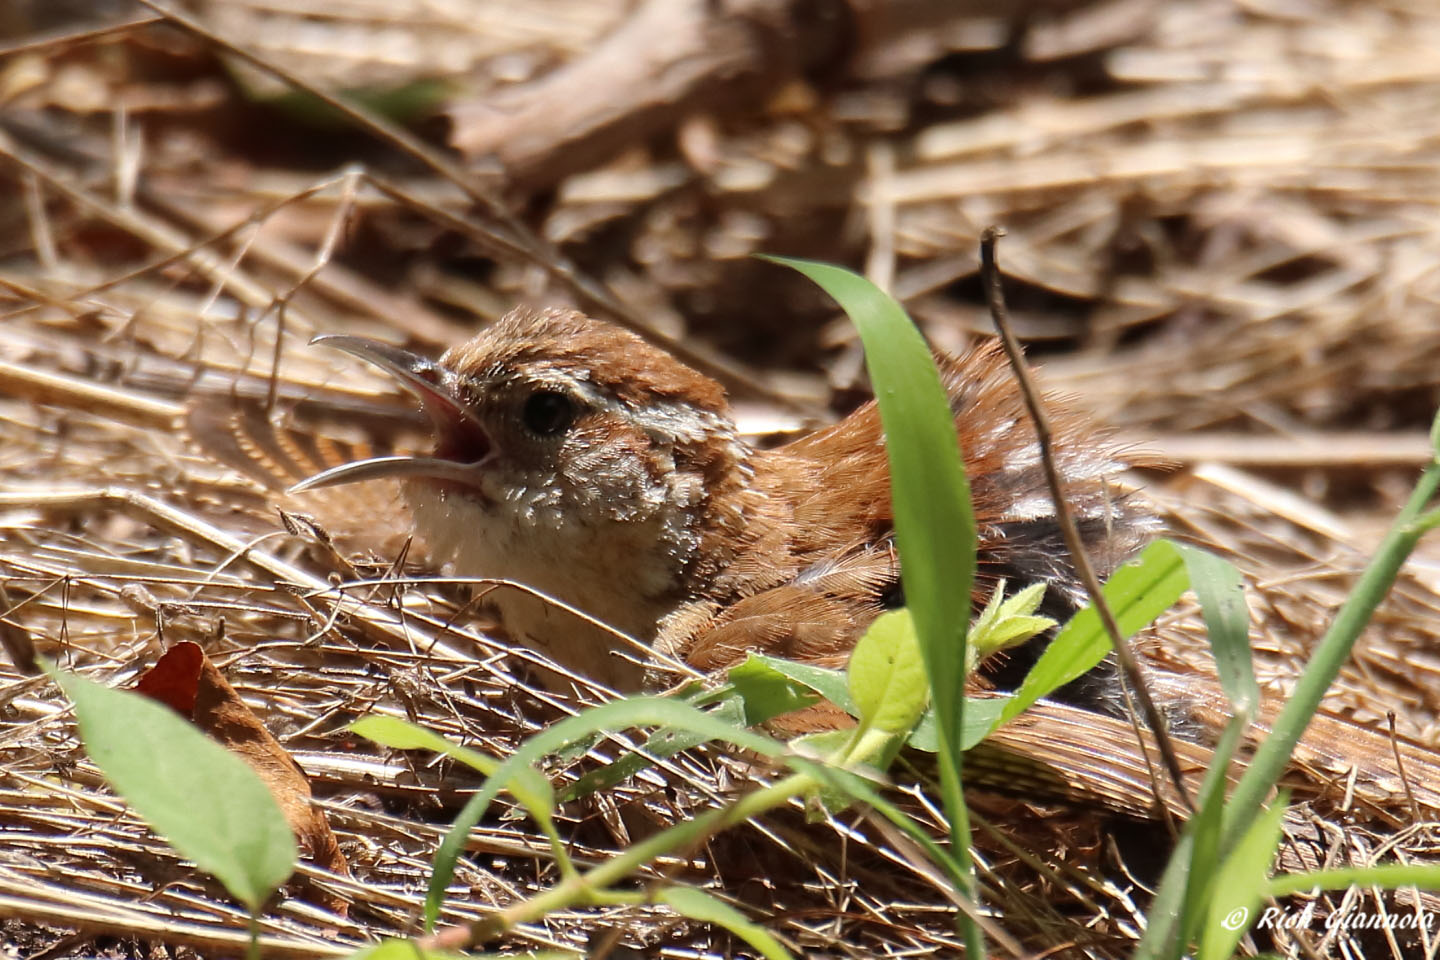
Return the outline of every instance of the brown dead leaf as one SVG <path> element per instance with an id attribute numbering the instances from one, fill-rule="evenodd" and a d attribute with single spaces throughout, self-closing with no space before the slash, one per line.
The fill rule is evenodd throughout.
<path id="1" fill-rule="evenodd" d="M 134 689 L 170 706 L 194 722 L 203 732 L 238 755 L 262 778 L 281 808 L 297 840 L 317 865 L 338 874 L 350 876 L 348 864 L 322 811 L 313 804 L 311 788 L 305 773 L 254 714 L 196 643 L 182 642 L 175 644 L 137 683 Z M 346 902 L 321 893 L 323 904 L 343 916 L 346 912 Z"/>

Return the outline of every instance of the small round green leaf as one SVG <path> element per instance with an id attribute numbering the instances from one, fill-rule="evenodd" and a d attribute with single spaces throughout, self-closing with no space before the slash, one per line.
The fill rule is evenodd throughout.
<path id="1" fill-rule="evenodd" d="M 861 729 L 874 729 L 890 734 L 909 734 L 930 701 L 924 661 L 912 618 L 907 608 L 885 613 L 878 617 L 858 642 L 850 660 L 847 673 L 850 695 L 859 713 Z"/>

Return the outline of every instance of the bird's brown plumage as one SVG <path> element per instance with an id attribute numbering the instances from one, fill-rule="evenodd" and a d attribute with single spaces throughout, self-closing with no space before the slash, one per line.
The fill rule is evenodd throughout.
<path id="1" fill-rule="evenodd" d="M 843 662 L 852 645 L 881 611 L 899 600 L 899 568 L 894 548 L 889 469 L 878 411 L 872 401 L 838 423 L 779 448 L 751 455 L 748 489 L 737 494 L 744 520 L 724 529 L 728 562 L 693 588 L 696 598 L 661 625 L 656 646 L 707 671 L 729 666 L 752 650 L 832 665 Z M 1035 436 L 1001 351 L 985 344 L 957 356 L 939 358 L 971 486 L 979 543 L 975 599 L 982 604 L 1001 579 L 1013 589 L 1044 581 L 1050 594 L 1046 608 L 1062 620 L 1081 603 L 1082 591 L 1065 551 L 1039 458 Z M 1124 493 L 1117 480 L 1128 464 L 1118 449 L 1082 418 L 1061 413 L 1055 441 L 1071 507 L 1094 557 L 1105 571 L 1133 552 L 1158 526 L 1143 501 Z M 1113 709 L 1108 683 L 1092 682 L 1075 692 Z M 1009 672 L 1017 673 L 1034 657 L 1015 652 L 1007 656 Z"/>
<path id="2" fill-rule="evenodd" d="M 549 579 L 547 592 L 584 609 L 586 598 L 603 597 L 635 637 L 703 672 L 722 670 L 755 649 L 830 666 L 842 666 L 853 643 L 884 607 L 900 600 L 883 436 L 873 404 L 830 426 L 775 450 L 756 450 L 737 434 L 721 387 L 632 334 L 569 311 L 518 312 L 445 356 L 441 365 L 457 374 L 458 402 L 482 408 L 519 463 L 499 486 L 472 502 L 447 481 L 406 480 L 422 536 L 430 541 L 434 561 L 454 560 L 459 574 L 501 576 L 537 538 L 561 538 L 527 568 Z M 1060 537 L 1029 422 L 998 350 L 983 346 L 940 361 L 971 483 L 980 541 L 977 599 L 1003 578 L 1015 589 L 1040 580 L 1048 584 L 1048 610 L 1062 620 L 1082 599 Z M 1127 723 L 1093 713 L 1118 711 L 1104 672 L 1069 690 L 1070 704 L 1042 704 L 988 740 L 974 767 L 992 786 L 1009 781 L 1037 797 L 1084 799 L 1136 814 L 1151 810 L 1148 770 Z M 1106 570 L 1125 558 L 1158 527 L 1143 499 L 1120 492 L 1119 477 L 1133 458 L 1061 403 L 1052 413 L 1066 494 L 1092 554 Z M 517 597 L 507 621 L 515 635 L 573 669 L 625 685 L 639 684 L 639 671 L 615 670 L 617 642 L 532 597 Z M 1380 734 L 1322 715 L 1296 756 L 1308 768 L 1339 777 L 1352 765 L 1358 789 L 1381 794 L 1398 788 L 1390 741 Z M 524 446 L 509 421 L 517 397 L 539 387 L 574 391 L 581 406 L 566 444 Z M 1212 677 L 1169 677 L 1161 684 L 1161 700 L 1203 740 L 1219 730 L 1221 696 Z M 564 487 L 531 518 L 516 514 L 504 551 L 484 538 L 500 528 L 483 512 L 508 501 L 500 494 L 543 481 Z M 281 440 L 259 441 L 247 429 L 237 442 L 209 444 L 224 459 L 262 459 L 284 484 L 295 479 L 293 448 Z M 1440 765 L 1418 745 L 1398 741 L 1418 804 L 1440 810 Z M 661 501 L 648 511 L 585 493 L 587 470 Z M 1022 651 L 990 673 L 1001 684 L 1016 679 L 1032 656 Z M 1202 773 L 1209 751 L 1195 743 L 1181 748 L 1193 774 Z M 584 551 L 619 544 L 598 561 Z M 578 576 L 594 581 L 567 597 Z M 657 666 L 648 682 L 663 683 L 667 673 Z"/>

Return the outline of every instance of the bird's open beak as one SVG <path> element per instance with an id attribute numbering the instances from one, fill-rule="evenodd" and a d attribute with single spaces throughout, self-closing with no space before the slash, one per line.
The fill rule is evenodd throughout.
<path id="1" fill-rule="evenodd" d="M 291 487 L 291 493 L 372 479 L 420 476 L 474 482 L 474 466 L 489 453 L 490 443 L 485 429 L 464 401 L 454 373 L 433 361 L 396 347 L 363 337 L 330 334 L 315 337 L 311 342 L 341 350 L 372 364 L 395 378 L 401 386 L 420 400 L 423 410 L 435 425 L 440 441 L 440 452 L 450 449 L 464 453 L 465 459 L 444 457 L 391 456 L 362 460 L 328 469 Z"/>

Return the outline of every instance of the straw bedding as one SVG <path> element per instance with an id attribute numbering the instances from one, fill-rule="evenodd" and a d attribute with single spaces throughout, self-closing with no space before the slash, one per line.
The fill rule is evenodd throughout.
<path id="1" fill-rule="evenodd" d="M 697 94 L 630 142 L 585 141 L 565 163 L 535 162 L 504 197 L 509 222 L 383 140 L 346 132 L 195 32 L 154 25 L 75 36 L 97 24 L 22 4 L 0 70 L 0 604 L 7 657 L 0 661 L 0 936 L 17 956 L 213 956 L 240 952 L 245 918 L 217 885 L 187 868 L 104 788 L 53 685 L 15 667 L 24 646 L 110 684 L 127 685 L 175 641 L 198 641 L 307 773 L 355 876 L 306 875 L 263 919 L 267 956 L 336 956 L 375 936 L 413 934 L 434 846 L 476 779 L 426 755 L 385 753 L 346 734 L 347 722 L 370 711 L 407 717 L 496 754 L 599 692 L 559 699 L 529 684 L 526 662 L 414 542 L 393 488 L 286 498 L 275 480 L 374 449 L 423 443 L 423 425 L 380 378 L 304 345 L 316 331 L 343 329 L 438 349 L 516 301 L 596 304 L 598 286 L 726 380 L 748 427 L 780 432 L 860 396 L 858 345 L 819 295 L 747 254 L 779 251 L 850 263 L 891 288 L 941 347 L 989 329 L 974 274 L 979 231 L 1000 222 L 1013 311 L 1048 383 L 1178 469 L 1137 477 L 1176 533 L 1212 545 L 1245 569 L 1261 679 L 1283 693 L 1426 459 L 1440 363 L 1436 315 L 1440 11 L 1423 2 L 1112 2 L 1038 5 L 1011 22 L 962 11 L 920 39 L 869 48 L 865 66 L 776 81 L 758 97 L 711 103 Z M 543 16 L 512 3 L 377 14 L 359 2 L 280 11 L 230 2 L 193 8 L 230 43 L 336 90 L 364 82 L 436 94 L 453 105 L 524 96 L 636 12 L 626 3 L 549 2 Z M 1298 766 L 1282 867 L 1437 858 L 1435 782 L 1423 779 L 1440 733 L 1440 555 L 1422 545 L 1331 695 L 1329 721 L 1389 747 L 1389 722 L 1419 766 L 1376 781 L 1318 757 Z M 651 869 L 723 892 L 800 951 L 827 956 L 955 955 L 952 907 L 912 849 L 857 810 L 812 824 L 797 809 L 746 826 Z M 1147 783 L 1120 763 L 1133 746 L 1115 735 L 1110 795 L 976 794 L 979 875 L 1006 945 L 1067 956 L 1126 957 L 1139 933 L 1166 828 L 1146 815 Z M 749 760 L 712 748 L 678 756 L 608 792 L 565 805 L 561 826 L 584 863 L 764 780 Z M 542 837 L 502 801 L 473 839 L 442 918 L 454 924 L 543 889 L 556 875 Z M 556 914 L 506 940 L 506 948 L 649 949 L 666 956 L 744 954 L 726 935 L 651 909 Z M 1325 909 L 1412 911 L 1423 933 L 1308 930 L 1276 934 L 1276 947 L 1310 956 L 1436 956 L 1428 898 L 1322 897 Z M 1212 673 L 1195 610 L 1170 613 L 1152 640 L 1159 661 L 1181 677 Z M 1078 773 L 1108 750 L 1065 738 L 1059 713 L 1028 744 L 1042 762 Z M 550 773 L 561 783 L 630 747 L 617 735 Z M 939 814 L 902 768 L 896 795 L 932 825 Z"/>

